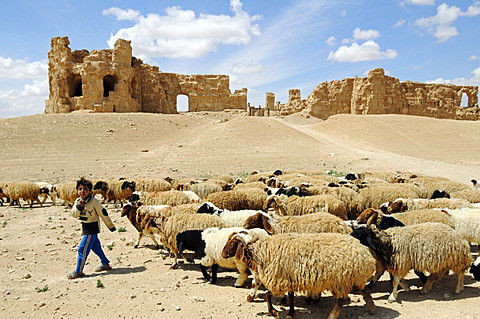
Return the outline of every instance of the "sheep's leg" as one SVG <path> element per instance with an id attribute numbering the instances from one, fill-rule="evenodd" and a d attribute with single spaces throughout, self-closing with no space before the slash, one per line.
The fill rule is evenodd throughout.
<path id="1" fill-rule="evenodd" d="M 252 302 L 254 299 L 258 290 L 258 288 L 260 285 L 260 281 L 259 281 L 256 273 L 253 273 L 253 278 L 250 291 L 249 292 L 247 296 L 247 300 L 248 302 Z"/>
<path id="2" fill-rule="evenodd" d="M 365 302 L 365 306 L 367 313 L 372 314 L 374 313 L 375 309 L 375 305 L 372 297 L 370 293 L 367 289 L 368 288 L 363 288 L 365 289 L 360 290 L 360 292 Z"/>
<path id="3" fill-rule="evenodd" d="M 210 281 L 211 276 L 209 275 L 207 271 L 208 267 L 204 266 L 205 265 L 200 264 L 200 268 L 202 273 L 205 280 Z"/>
<path id="4" fill-rule="evenodd" d="M 278 317 L 278 311 L 273 307 L 272 302 L 272 296 L 270 291 L 267 291 L 266 295 L 266 299 L 268 311 L 269 315 L 276 317 Z"/>
<path id="5" fill-rule="evenodd" d="M 213 264 L 211 268 L 212 268 L 212 275 L 211 282 L 212 284 L 216 284 L 217 279 L 218 267 L 219 267 L 218 264 Z"/>
<path id="6" fill-rule="evenodd" d="M 235 283 L 234 282 L 234 287 L 238 287 L 236 288 L 243 286 L 244 283 L 248 277 L 248 273 L 245 271 L 248 269 L 241 264 L 236 264 L 238 272 L 239 270 L 239 275 Z"/>
<path id="7" fill-rule="evenodd" d="M 464 275 L 465 277 L 464 271 L 458 271 L 460 272 L 456 272 L 457 278 L 457 283 L 456 288 L 454 292 L 454 294 L 458 294 L 462 292 L 464 289 Z"/>
<path id="8" fill-rule="evenodd" d="M 410 287 L 402 278 L 399 282 L 400 287 L 406 291 L 410 291 Z"/>
<path id="9" fill-rule="evenodd" d="M 371 288 L 377 283 L 379 279 L 383 274 L 385 270 L 380 261 L 377 261 L 376 264 L 376 268 L 375 273 L 373 277 L 368 285 L 369 288 Z"/>
<path id="10" fill-rule="evenodd" d="M 426 294 L 432 287 L 433 283 L 438 276 L 438 273 L 431 273 L 428 278 L 425 284 L 422 288 L 420 292 L 422 294 Z"/>
<path id="11" fill-rule="evenodd" d="M 35 197 L 35 200 L 42 208 L 43 204 L 39 199 L 38 196 L 36 199 Z M 32 207 L 33 205 L 33 199 L 32 201 Z M 46 201 L 46 196 L 45 199 Z"/>
<path id="12" fill-rule="evenodd" d="M 418 276 L 422 283 L 423 284 L 425 284 L 428 278 L 424 273 L 416 270 L 414 270 L 414 273 Z"/>
<path id="13" fill-rule="evenodd" d="M 343 305 L 348 304 L 348 298 L 346 299 L 336 299 L 335 305 L 334 306 L 332 310 L 328 316 L 327 319 L 338 319 L 339 316 Z"/>
<path id="14" fill-rule="evenodd" d="M 137 241 L 134 246 L 134 248 L 138 248 L 140 243 L 140 241 L 144 234 L 142 233 L 144 232 L 139 232 L 139 235 Z"/>
<path id="15" fill-rule="evenodd" d="M 154 234 L 152 232 L 148 232 L 150 233 L 148 234 L 154 243 L 155 245 L 155 249 L 159 249 L 160 245 L 159 244 L 155 238 Z"/>
<path id="16" fill-rule="evenodd" d="M 401 279 L 401 277 L 397 276 L 394 275 L 393 278 L 393 283 L 392 281 L 393 288 L 392 292 L 388 299 L 388 302 L 392 303 L 396 301 L 397 300 L 398 292 L 398 286 Z"/>
<path id="17" fill-rule="evenodd" d="M 293 318 L 295 314 L 294 303 L 294 292 L 288 292 L 289 308 L 289 312 L 287 314 L 286 318 Z"/>

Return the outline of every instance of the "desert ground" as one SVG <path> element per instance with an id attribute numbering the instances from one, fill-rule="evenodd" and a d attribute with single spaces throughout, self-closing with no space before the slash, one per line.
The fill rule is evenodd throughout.
<path id="1" fill-rule="evenodd" d="M 184 177 L 207 178 L 222 174 L 242 177 L 254 170 L 263 171 L 330 170 L 337 173 L 358 172 L 407 172 L 444 177 L 469 185 L 472 178 L 480 179 L 480 121 L 471 122 L 398 115 L 335 115 L 324 121 L 301 113 L 284 117 L 247 117 L 242 111 L 183 113 L 175 115 L 149 114 L 94 114 L 81 112 L 68 114 L 44 114 L 0 120 L 0 144 L 3 151 L 0 169 L 0 181 L 45 181 L 53 183 L 75 180 L 82 176 L 89 178 L 180 178 Z M 216 286 L 203 281 L 198 264 L 184 264 L 180 269 L 170 270 L 172 261 L 163 250 L 156 250 L 149 238 L 144 238 L 139 249 L 132 248 L 137 233 L 126 218 L 121 218 L 118 207 L 106 206 L 117 228 L 126 231 L 110 233 L 104 227 L 99 236 L 114 270 L 104 273 L 93 273 L 99 262 L 94 253 L 89 256 L 84 278 L 69 281 L 65 276 L 74 270 L 77 246 L 81 236 L 79 222 L 69 216 L 69 210 L 62 205 L 53 206 L 49 201 L 42 207 L 0 207 L 0 318 L 179 318 L 217 319 L 224 318 L 269 318 L 263 297 L 266 290 L 261 290 L 258 298 L 252 304 L 246 301 L 247 287 L 233 288 L 236 272 L 221 270 Z M 399 302 L 388 304 L 387 299 L 391 290 L 387 274 L 374 289 L 373 297 L 377 308 L 373 316 L 364 313 L 362 297 L 351 295 L 352 302 L 342 310 L 340 318 L 459 318 L 468 319 L 479 318 L 480 284 L 466 273 L 465 291 L 454 296 L 455 276 L 451 274 L 436 284 L 427 295 L 419 295 L 420 281 L 412 274 L 406 278 L 412 289 L 409 293 L 400 289 Z M 296 298 L 297 319 L 324 318 L 333 307 L 333 299 L 326 293 L 317 305 L 307 305 L 303 298 Z M 278 305 L 278 299 L 273 299 L 282 319 L 286 317 L 287 307 Z M 478 255 L 478 247 L 472 246 L 472 254 Z"/>

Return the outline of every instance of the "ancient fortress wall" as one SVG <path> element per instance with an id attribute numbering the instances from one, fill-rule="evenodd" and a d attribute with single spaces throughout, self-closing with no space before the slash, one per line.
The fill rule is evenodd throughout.
<path id="1" fill-rule="evenodd" d="M 90 110 L 96 112 L 144 112 L 172 114 L 177 113 L 177 95 L 187 95 L 189 99 L 189 111 L 220 111 L 226 109 L 239 109 L 246 110 L 247 104 L 247 88 L 237 90 L 232 94 L 229 88 L 229 77 L 225 75 L 186 75 L 161 72 L 158 67 L 149 65 L 132 56 L 132 49 L 129 41 L 118 39 L 113 49 L 87 51 L 83 50 L 70 51 L 68 37 L 56 37 L 51 40 L 51 49 L 48 54 L 49 60 L 49 80 L 50 94 L 46 104 L 45 113 L 66 113 L 78 110 Z"/>
<path id="2" fill-rule="evenodd" d="M 366 78 L 349 78 L 339 81 L 322 82 L 315 88 L 305 100 L 301 99 L 299 90 L 289 90 L 289 102 L 276 106 L 280 113 L 285 115 L 305 110 L 314 116 L 325 119 L 334 114 L 402 114 L 451 119 L 480 120 L 480 110 L 478 106 L 478 86 L 460 86 L 449 84 L 429 84 L 407 81 L 402 83 L 396 78 L 384 75 L 384 69 L 372 69 Z M 463 93 L 468 99 L 468 107 L 460 107 Z"/>

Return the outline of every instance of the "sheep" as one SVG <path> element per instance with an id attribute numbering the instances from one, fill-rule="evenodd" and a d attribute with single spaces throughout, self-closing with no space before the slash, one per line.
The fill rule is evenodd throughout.
<path id="1" fill-rule="evenodd" d="M 226 209 L 234 211 L 236 210 L 251 209 L 262 209 L 263 203 L 267 196 L 264 191 L 258 188 L 250 188 L 246 189 L 243 189 L 226 191 L 210 194 L 207 196 L 206 201 L 213 203 L 216 206 L 222 209 Z"/>
<path id="2" fill-rule="evenodd" d="M 419 187 L 412 184 L 380 184 L 382 185 L 375 186 L 371 185 L 370 187 L 360 189 L 359 193 L 364 202 L 359 203 L 365 208 L 379 208 L 381 204 L 387 202 L 391 202 L 398 198 L 418 198 L 426 195 L 425 194 L 424 190 Z"/>
<path id="3" fill-rule="evenodd" d="M 257 283 L 262 283 L 268 291 L 266 297 L 269 315 L 277 316 L 278 312 L 272 305 L 271 296 L 282 296 L 288 292 L 290 304 L 288 316 L 293 317 L 295 312 L 293 303 L 294 293 L 299 292 L 319 296 L 323 290 L 330 290 L 336 302 L 328 318 L 338 318 L 342 305 L 348 303 L 348 293 L 356 291 L 360 291 L 366 303 L 367 312 L 373 313 L 375 306 L 372 298 L 365 286 L 375 270 L 375 260 L 367 248 L 361 245 L 359 241 L 349 235 L 332 233 L 302 234 L 292 233 L 275 235 L 267 238 L 255 240 L 251 236 L 239 233 L 232 237 L 227 243 L 222 253 L 222 257 L 227 258 L 234 256 L 244 261 L 252 272 Z M 253 300 L 253 295 L 249 294 L 248 300 Z"/>
<path id="4" fill-rule="evenodd" d="M 65 183 L 55 184 L 54 187 L 57 193 L 58 198 L 62 199 L 65 202 L 63 203 L 69 207 L 72 207 L 73 204 L 78 197 L 78 193 L 76 189 L 76 183 L 74 182 L 67 182 Z"/>
<path id="5" fill-rule="evenodd" d="M 466 240 L 471 243 L 475 243 L 480 245 L 480 208 L 462 208 L 460 209 L 442 209 L 442 211 L 449 214 L 452 218 L 454 223 L 455 231 Z"/>
<path id="6" fill-rule="evenodd" d="M 106 181 L 100 180 L 94 180 L 92 181 L 93 187 L 92 193 L 95 197 L 95 195 L 99 195 L 102 196 L 104 202 L 105 201 L 107 200 L 108 184 Z"/>
<path id="7" fill-rule="evenodd" d="M 362 204 L 364 201 L 361 195 L 353 189 L 344 187 L 328 187 L 322 186 L 320 187 L 308 187 L 306 190 L 312 195 L 331 195 L 341 200 L 345 205 L 346 212 L 349 219 L 355 219 L 365 208 Z"/>
<path id="8" fill-rule="evenodd" d="M 380 211 L 369 208 L 361 213 L 356 220 L 361 224 L 365 224 L 369 225 L 374 224 L 380 229 L 383 230 L 392 227 L 411 225 L 428 222 L 435 222 L 442 223 L 454 229 L 455 227 L 454 221 L 451 215 L 444 211 L 430 209 L 409 211 L 402 213 L 397 213 L 390 215 L 385 214 Z"/>
<path id="9" fill-rule="evenodd" d="M 134 180 L 135 184 L 135 188 L 137 191 L 148 192 L 163 191 L 167 191 L 172 189 L 172 185 L 170 183 L 163 179 L 136 179 Z"/>
<path id="10" fill-rule="evenodd" d="M 463 190 L 454 192 L 451 193 L 451 197 L 464 199 L 467 200 L 471 203 L 480 203 L 480 189 L 467 189 Z"/>
<path id="11" fill-rule="evenodd" d="M 259 228 L 265 229 L 270 234 L 280 234 L 293 232 L 300 233 L 315 233 L 330 232 L 348 234 L 352 232 L 352 228 L 347 225 L 342 219 L 329 213 L 321 212 L 298 216 L 281 216 L 276 219 L 273 217 L 263 212 L 260 212 L 247 218 L 243 226 L 246 229 Z"/>
<path id="12" fill-rule="evenodd" d="M 242 227 L 247 218 L 259 212 L 258 210 L 245 210 L 231 211 L 226 209 L 222 210 L 210 202 L 204 202 L 198 209 L 197 213 L 202 214 L 208 214 L 220 217 L 224 221 L 228 227 Z"/>
<path id="13" fill-rule="evenodd" d="M 476 179 L 471 179 L 471 183 L 472 183 L 474 189 L 478 189 L 478 183 Z"/>
<path id="14" fill-rule="evenodd" d="M 224 258 L 221 255 L 223 249 L 229 238 L 235 233 L 242 232 L 254 234 L 260 238 L 269 237 L 268 233 L 262 229 L 256 229 L 248 231 L 241 227 L 233 227 L 223 228 L 214 227 L 203 230 L 189 230 L 181 232 L 177 235 L 177 247 L 180 255 L 188 261 L 193 261 L 183 256 L 183 250 L 190 250 L 194 251 L 196 256 L 200 259 L 200 269 L 205 279 L 213 284 L 217 281 L 218 266 L 229 269 L 237 269 L 240 274 L 233 286 L 240 288 L 248 277 L 247 266 L 240 260 L 235 259 L 234 257 Z M 207 272 L 208 267 L 212 267 L 212 272 L 211 277 Z"/>
<path id="15" fill-rule="evenodd" d="M 429 199 L 444 198 L 451 198 L 450 194 L 445 191 L 436 189 L 438 190 L 434 190 L 432 194 L 429 198 Z"/>
<path id="16" fill-rule="evenodd" d="M 107 194 L 106 192 L 107 201 L 113 201 L 116 208 L 117 203 L 117 199 L 119 202 L 121 207 L 123 207 L 123 200 L 127 200 L 132 194 L 135 190 L 136 185 L 134 181 L 118 180 L 107 181 L 108 187 Z"/>
<path id="17" fill-rule="evenodd" d="M 179 233 L 186 230 L 203 230 L 212 227 L 227 227 L 224 221 L 217 216 L 201 214 L 178 214 L 168 218 L 162 225 L 159 225 L 159 232 L 161 241 L 163 245 L 174 257 L 174 261 L 171 268 L 178 268 L 177 258 L 178 260 L 178 252 L 176 236 Z"/>
<path id="18" fill-rule="evenodd" d="M 477 281 L 480 281 L 480 256 L 478 257 L 477 257 L 473 263 L 470 268 L 470 273 L 472 273 L 472 274 Z"/>
<path id="19" fill-rule="evenodd" d="M 168 210 L 172 207 L 167 205 L 149 206 L 133 206 L 128 204 L 123 206 L 121 213 L 121 217 L 127 216 L 132 225 L 138 232 L 138 238 L 133 248 L 138 248 L 140 243 L 141 238 L 145 235 L 147 235 L 151 238 L 155 245 L 155 248 L 158 249 L 160 245 L 155 238 L 154 233 L 159 233 L 159 230 L 155 220 L 155 217 L 163 210 Z"/>
<path id="20" fill-rule="evenodd" d="M 421 291 L 422 295 L 426 293 L 432 288 L 433 281 L 440 275 L 451 269 L 457 276 L 457 283 L 454 294 L 460 293 L 463 289 L 464 271 L 473 263 L 468 242 L 462 238 L 451 228 L 446 225 L 439 223 L 428 222 L 404 227 L 394 227 L 383 231 L 377 229 L 375 225 L 356 228 L 352 233 L 360 242 L 374 251 L 376 257 L 384 268 L 393 276 L 393 289 L 388 299 L 389 303 L 397 300 L 399 283 L 407 292 L 410 288 L 400 280 L 412 269 L 431 273 Z M 377 271 L 373 281 L 377 281 L 381 272 Z"/>
<path id="21" fill-rule="evenodd" d="M 294 196 L 289 197 L 286 206 L 286 215 L 301 215 L 318 212 L 322 211 L 327 212 L 339 217 L 344 220 L 347 220 L 346 209 L 344 203 L 340 200 L 330 195 L 318 195 L 303 197 L 299 197 L 294 195 Z"/>
<path id="22" fill-rule="evenodd" d="M 10 198 L 10 206 L 14 205 L 14 201 L 16 201 L 19 207 L 23 207 L 21 205 L 20 199 L 22 199 L 29 203 L 29 207 L 33 207 L 33 202 L 36 201 L 42 207 L 42 203 L 38 198 L 40 194 L 40 187 L 36 184 L 32 182 L 24 182 L 16 182 L 8 183 L 2 190 L 6 197 Z"/>
<path id="23" fill-rule="evenodd" d="M 139 199 L 142 204 L 149 205 L 167 205 L 174 206 L 191 203 L 195 200 L 195 201 L 199 201 L 199 197 L 193 195 L 189 190 L 187 194 L 185 191 L 173 190 L 168 191 L 160 192 L 143 192 L 139 195 Z M 188 194 L 192 194 L 191 198 Z"/>
<path id="24" fill-rule="evenodd" d="M 49 183 L 45 182 L 36 182 L 36 183 L 40 188 L 40 194 L 39 196 L 43 198 L 41 202 L 42 202 L 43 205 L 46 201 L 49 196 L 54 206 L 56 203 L 57 194 L 55 189 L 53 185 Z"/>
<path id="25" fill-rule="evenodd" d="M 185 187 L 185 190 L 189 190 L 195 192 L 202 200 L 206 198 L 208 194 L 220 192 L 222 191 L 222 187 L 217 184 L 209 182 L 203 182 L 199 183 L 189 184 Z"/>
<path id="26" fill-rule="evenodd" d="M 417 210 L 435 208 L 442 208 L 453 209 L 467 207 L 474 207 L 467 200 L 454 198 L 453 199 L 447 198 L 428 199 L 418 198 L 397 198 L 392 202 L 388 204 L 387 212 L 393 214 L 391 213 L 403 212 L 407 210 Z"/>

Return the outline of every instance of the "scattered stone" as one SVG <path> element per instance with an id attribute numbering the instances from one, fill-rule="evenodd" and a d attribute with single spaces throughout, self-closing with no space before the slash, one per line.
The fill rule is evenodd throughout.
<path id="1" fill-rule="evenodd" d="M 180 277 L 182 280 L 188 279 L 190 277 L 188 275 L 184 275 Z"/>
<path id="2" fill-rule="evenodd" d="M 27 273 L 28 274 L 26 274 L 21 278 L 25 279 L 28 279 L 32 277 L 31 275 Z"/>
<path id="3" fill-rule="evenodd" d="M 182 310 L 181 309 L 180 306 L 175 306 L 175 310 L 178 311 Z"/>
<path id="4" fill-rule="evenodd" d="M 449 299 L 453 296 L 449 293 L 446 293 L 443 295 L 444 299 Z"/>

